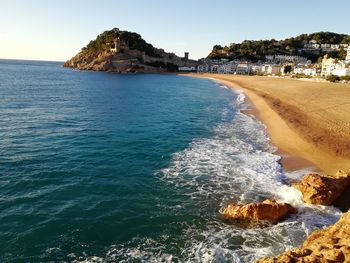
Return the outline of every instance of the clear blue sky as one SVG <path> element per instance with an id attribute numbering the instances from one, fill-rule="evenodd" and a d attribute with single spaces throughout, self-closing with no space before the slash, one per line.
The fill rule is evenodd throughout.
<path id="1" fill-rule="evenodd" d="M 142 35 L 144 39 L 155 46 L 180 55 L 185 51 L 190 51 L 190 57 L 195 59 L 207 56 L 213 45 L 218 44 L 224 45 L 234 42 L 240 42 L 245 39 L 280 39 L 304 33 L 309 33 L 319 31 L 329 31 L 350 34 L 350 0 L 296 0 L 290 1 L 284 0 L 218 0 L 214 1 L 204 0 L 105 0 L 101 1 L 87 0 L 0 0 L 0 58 L 56 60 L 64 61 L 73 56 L 92 39 L 105 30 L 117 27 L 123 30 L 133 31 Z"/>

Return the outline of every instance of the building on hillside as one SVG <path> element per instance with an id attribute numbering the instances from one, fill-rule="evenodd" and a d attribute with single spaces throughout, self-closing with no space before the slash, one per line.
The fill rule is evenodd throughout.
<path id="1" fill-rule="evenodd" d="M 327 43 L 319 44 L 316 40 L 312 40 L 307 43 L 304 44 L 303 48 L 307 50 L 317 49 L 321 49 L 324 51 L 339 51 L 341 47 L 342 48 L 348 48 L 349 44 L 331 44 Z"/>
<path id="2" fill-rule="evenodd" d="M 335 50 L 339 50 L 340 46 L 339 44 L 332 44 L 331 47 L 331 49 Z"/>
<path id="3" fill-rule="evenodd" d="M 282 65 L 293 63 L 294 64 L 305 64 L 310 63 L 312 62 L 308 61 L 306 57 L 299 56 L 293 55 L 267 55 L 265 58 L 267 63 L 271 64 L 275 64 Z"/>
<path id="4" fill-rule="evenodd" d="M 324 50 L 327 50 L 331 48 L 331 45 L 329 44 L 321 44 L 321 48 Z"/>
<path id="5" fill-rule="evenodd" d="M 332 71 L 332 75 L 335 75 L 340 77 L 349 76 L 350 76 L 350 68 L 337 68 Z"/>
<path id="6" fill-rule="evenodd" d="M 279 74 L 281 72 L 281 68 L 282 68 L 280 65 L 266 64 L 262 66 L 262 71 L 260 71 L 264 74 L 273 75 Z"/>
<path id="7" fill-rule="evenodd" d="M 346 59 L 344 60 L 349 61 L 350 61 L 350 45 L 347 49 L 347 52 Z"/>
<path id="8" fill-rule="evenodd" d="M 350 60 L 341 60 L 339 61 L 333 58 L 329 58 L 327 57 L 329 56 L 325 55 L 322 61 L 322 70 L 321 75 L 326 77 L 331 75 L 342 76 L 350 76 Z M 349 51 L 348 49 L 348 53 L 349 55 Z"/>
<path id="9" fill-rule="evenodd" d="M 263 67 L 262 65 L 254 64 L 251 66 L 251 73 L 256 74 L 261 74 L 262 72 L 262 67 Z"/>
<path id="10" fill-rule="evenodd" d="M 197 72 L 202 73 L 208 72 L 209 73 L 231 74 L 235 74 L 237 66 L 237 61 L 230 61 L 227 59 L 213 60 L 209 59 L 205 59 L 200 61 L 201 63 L 197 68 Z"/>
<path id="11" fill-rule="evenodd" d="M 315 76 L 313 77 L 320 76 L 321 74 L 321 67 L 316 64 L 300 64 L 296 66 L 293 71 L 294 74 L 300 74 L 310 76 Z"/>
<path id="12" fill-rule="evenodd" d="M 184 67 L 179 67 L 178 69 L 179 71 L 188 72 L 195 72 L 196 71 L 196 67 L 192 67 L 182 66 Z"/>
<path id="13" fill-rule="evenodd" d="M 338 61 L 338 64 L 337 62 L 334 70 L 333 70 L 332 74 L 341 77 L 346 76 L 350 76 L 350 61 L 344 60 L 340 60 L 342 61 Z"/>
<path id="14" fill-rule="evenodd" d="M 320 76 L 321 72 L 321 68 L 315 67 L 308 67 L 310 68 L 305 68 L 304 70 L 304 74 L 308 76 Z"/>
<path id="15" fill-rule="evenodd" d="M 242 62 L 237 65 L 235 73 L 238 74 L 240 74 L 245 75 L 250 74 L 251 70 L 250 64 L 247 62 Z"/>
<path id="16" fill-rule="evenodd" d="M 197 70 L 198 73 L 205 73 L 209 72 L 210 66 L 207 64 L 200 64 L 202 65 L 198 65 Z"/>
<path id="17" fill-rule="evenodd" d="M 119 52 L 120 44 L 120 39 L 121 38 L 117 37 L 112 44 L 110 48 L 110 51 L 113 53 L 117 53 Z"/>
<path id="18" fill-rule="evenodd" d="M 321 75 L 322 76 L 326 77 L 332 75 L 332 73 L 336 66 L 336 59 L 332 58 L 328 58 L 328 55 L 325 55 L 322 60 L 322 64 Z"/>
<path id="19" fill-rule="evenodd" d="M 219 67 L 219 73 L 228 74 L 234 74 L 236 72 L 237 64 L 230 62 L 225 64 L 224 64 Z"/>
<path id="20" fill-rule="evenodd" d="M 304 49 L 318 49 L 322 46 L 319 44 L 318 44 L 316 40 L 310 40 L 309 43 L 308 43 L 304 45 Z"/>
<path id="21" fill-rule="evenodd" d="M 294 74 L 304 74 L 304 72 L 305 68 L 303 66 L 299 65 L 295 67 L 293 71 Z"/>

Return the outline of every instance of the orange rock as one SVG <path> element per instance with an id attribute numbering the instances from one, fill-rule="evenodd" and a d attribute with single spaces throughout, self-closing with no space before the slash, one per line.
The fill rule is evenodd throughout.
<path id="1" fill-rule="evenodd" d="M 333 225 L 321 230 L 314 231 L 306 240 L 301 247 L 285 252 L 277 257 L 265 258 L 257 260 L 256 263 L 277 263 L 284 262 L 288 263 L 301 262 L 350 262 L 350 210 L 344 214 L 338 222 Z"/>
<path id="2" fill-rule="evenodd" d="M 289 214 L 298 212 L 297 209 L 286 203 L 279 203 L 274 200 L 266 200 L 261 203 L 255 203 L 244 205 L 240 205 L 232 204 L 228 205 L 228 207 L 224 209 L 223 213 L 222 213 L 225 218 L 230 219 L 234 219 L 254 221 L 265 220 L 275 223 Z"/>
<path id="3" fill-rule="evenodd" d="M 343 171 L 339 171 L 336 175 L 332 176 L 326 175 L 322 175 L 315 173 L 305 175 L 301 181 L 297 183 L 293 184 L 293 187 L 299 190 L 303 195 L 303 200 L 307 203 L 314 204 L 327 205 L 331 205 L 345 190 L 348 186 L 350 182 L 350 174 Z"/>

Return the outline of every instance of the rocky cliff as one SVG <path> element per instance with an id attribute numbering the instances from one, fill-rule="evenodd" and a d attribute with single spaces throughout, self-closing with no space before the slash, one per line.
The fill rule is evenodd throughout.
<path id="1" fill-rule="evenodd" d="M 311 204 L 324 205 L 334 205 L 339 208 L 343 211 L 347 211 L 350 207 L 349 195 L 350 187 L 350 172 L 340 170 L 334 175 L 324 175 L 315 173 L 307 174 L 303 177 L 301 181 L 293 184 L 293 187 L 297 189 L 302 193 L 304 202 Z"/>
<path id="2" fill-rule="evenodd" d="M 276 257 L 260 259 L 255 262 L 258 263 L 273 263 L 282 262 L 286 263 L 309 262 L 350 262 L 350 210 L 341 217 L 341 218 L 337 223 L 324 229 L 314 231 L 306 240 L 301 247 L 286 252 Z"/>
<path id="3" fill-rule="evenodd" d="M 124 72 L 158 72 L 177 71 L 179 67 L 195 67 L 198 62 L 193 60 L 189 60 L 188 57 L 179 57 L 172 53 L 168 53 L 161 49 L 156 48 L 142 39 L 140 35 L 136 33 L 121 30 L 114 28 L 99 35 L 85 47 L 75 56 L 64 63 L 64 67 L 69 67 L 81 70 L 110 71 L 123 73 Z"/>

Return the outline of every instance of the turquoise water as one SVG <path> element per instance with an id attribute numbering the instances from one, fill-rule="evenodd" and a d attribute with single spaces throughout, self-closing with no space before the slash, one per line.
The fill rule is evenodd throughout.
<path id="1" fill-rule="evenodd" d="M 298 244 L 313 228 L 335 221 L 339 213 L 322 208 L 304 208 L 303 216 L 295 216 L 282 223 L 259 229 L 226 222 L 220 216 L 219 210 L 229 202 L 242 202 L 259 201 L 272 196 L 298 203 L 300 196 L 282 183 L 288 176 L 295 177 L 299 173 L 287 174 L 282 170 L 262 124 L 253 117 L 244 115 L 240 111 L 244 106 L 244 96 L 212 81 L 171 75 L 119 75 L 110 73 L 73 71 L 61 67 L 61 63 L 0 60 L 0 262 L 9 262 L 85 261 L 92 262 L 193 262 L 248 262 L 260 256 L 273 255 Z"/>

